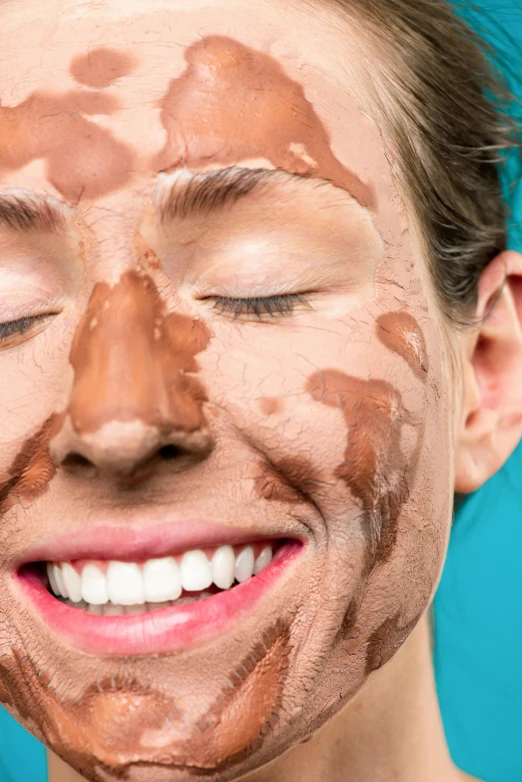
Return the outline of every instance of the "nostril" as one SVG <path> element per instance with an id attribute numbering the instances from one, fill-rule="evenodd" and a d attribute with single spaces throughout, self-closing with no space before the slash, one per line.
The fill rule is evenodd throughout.
<path id="1" fill-rule="evenodd" d="M 183 452 L 183 450 L 177 446 L 173 445 L 168 445 L 161 448 L 159 452 L 160 457 L 164 460 L 172 460 L 178 458 Z"/>
<path id="2" fill-rule="evenodd" d="M 78 468 L 93 467 L 93 463 L 88 459 L 82 455 L 78 453 L 71 453 L 65 457 L 62 463 L 64 467 L 74 468 Z"/>

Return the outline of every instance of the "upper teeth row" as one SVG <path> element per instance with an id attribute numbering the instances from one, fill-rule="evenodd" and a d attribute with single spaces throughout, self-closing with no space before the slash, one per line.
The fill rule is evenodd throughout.
<path id="1" fill-rule="evenodd" d="M 184 553 L 179 563 L 172 556 L 148 560 L 142 565 L 128 562 L 110 561 L 105 574 L 96 564 L 90 563 L 84 565 L 81 575 L 69 562 L 47 563 L 47 572 L 52 591 L 74 602 L 84 601 L 92 605 L 104 605 L 110 601 L 114 604 L 129 605 L 170 601 L 178 599 L 183 591 L 199 591 L 209 588 L 213 582 L 220 589 L 229 589 L 235 580 L 240 583 L 263 570 L 272 561 L 272 546 L 266 546 L 255 560 L 253 546 L 243 547 L 236 556 L 233 546 L 223 545 L 216 550 L 210 560 L 203 550 L 194 550 Z"/>

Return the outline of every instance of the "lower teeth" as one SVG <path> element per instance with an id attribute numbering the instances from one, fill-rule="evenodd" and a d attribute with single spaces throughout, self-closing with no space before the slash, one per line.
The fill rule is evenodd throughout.
<path id="1" fill-rule="evenodd" d="M 132 615 L 146 613 L 176 606 L 181 606 L 202 600 L 212 596 L 213 593 L 203 591 L 196 594 L 190 595 L 191 594 L 184 595 L 177 600 L 158 603 L 148 603 L 128 606 L 116 605 L 110 602 L 104 605 L 96 605 L 88 604 L 83 600 L 79 602 L 74 602 L 68 598 L 58 597 L 59 600 L 69 606 L 101 616 L 128 615 Z"/>

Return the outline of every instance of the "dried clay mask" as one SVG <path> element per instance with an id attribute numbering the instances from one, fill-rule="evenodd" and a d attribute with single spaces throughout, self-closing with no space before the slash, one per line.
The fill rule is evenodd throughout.
<path id="1" fill-rule="evenodd" d="M 449 367 L 441 318 L 416 232 L 399 195 L 380 130 L 366 103 L 360 44 L 353 30 L 342 30 L 323 9 L 321 30 L 306 8 L 264 0 L 255 4 L 108 0 L 93 4 L 45 0 L 0 9 L 4 43 L 0 59 L 0 479 L 1 581 L 0 700 L 23 725 L 89 780 L 236 779 L 307 738 L 350 699 L 399 648 L 426 609 L 439 577 L 449 532 L 453 478 L 453 415 Z"/>

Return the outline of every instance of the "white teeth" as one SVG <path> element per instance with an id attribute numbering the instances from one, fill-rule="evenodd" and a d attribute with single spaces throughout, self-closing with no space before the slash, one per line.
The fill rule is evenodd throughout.
<path id="1" fill-rule="evenodd" d="M 81 577 L 82 583 L 82 598 L 89 604 L 105 605 L 109 599 L 107 585 L 107 579 L 100 569 L 94 564 L 89 563 L 83 568 Z"/>
<path id="2" fill-rule="evenodd" d="M 179 568 L 173 556 L 160 559 L 148 560 L 143 567 L 144 597 L 145 602 L 158 603 L 174 600 L 180 597 L 182 590 L 181 580 Z"/>
<path id="3" fill-rule="evenodd" d="M 73 602 L 80 602 L 82 598 L 82 581 L 80 576 L 72 566 L 69 563 L 65 562 L 61 564 L 63 580 L 67 595 Z"/>
<path id="4" fill-rule="evenodd" d="M 55 565 L 49 562 L 47 565 L 47 573 L 51 588 L 53 592 L 57 595 L 61 594 L 59 587 L 58 587 L 54 571 Z"/>
<path id="5" fill-rule="evenodd" d="M 212 569 L 212 580 L 215 585 L 222 589 L 229 589 L 233 584 L 235 576 L 235 556 L 233 548 L 228 544 L 217 549 L 213 556 L 211 565 Z"/>
<path id="6" fill-rule="evenodd" d="M 258 557 L 255 562 L 253 574 L 256 575 L 259 573 L 271 563 L 272 559 L 272 550 L 271 546 L 266 546 Z"/>
<path id="7" fill-rule="evenodd" d="M 122 606 L 126 606 L 145 602 L 144 595 L 144 588 L 142 572 L 139 566 L 135 563 L 111 561 L 107 570 L 107 588 L 109 600 L 114 604 Z"/>
<path id="8" fill-rule="evenodd" d="M 235 577 L 238 582 L 241 583 L 247 580 L 253 575 L 254 565 L 254 552 L 252 546 L 248 546 L 242 550 L 236 559 L 235 568 Z"/>
<path id="9" fill-rule="evenodd" d="M 212 570 L 207 557 L 203 551 L 197 550 L 185 552 L 182 558 L 180 570 L 182 588 L 187 591 L 199 591 L 208 588 L 212 583 Z"/>
<path id="10" fill-rule="evenodd" d="M 179 605 L 208 597 L 213 594 L 205 591 L 213 584 L 224 590 L 231 588 L 235 581 L 242 583 L 268 566 L 272 560 L 272 545 L 266 545 L 256 559 L 253 546 L 246 546 L 240 550 L 237 556 L 232 545 L 223 545 L 215 550 L 211 560 L 203 550 L 188 551 L 176 559 L 172 556 L 149 560 L 143 564 L 115 561 L 107 563 L 106 573 L 96 564 L 89 562 L 84 565 L 80 575 L 69 562 L 47 564 L 47 575 L 52 592 L 67 599 L 69 603 L 99 615 L 118 615 L 138 613 L 169 606 L 174 601 Z M 184 595 L 182 591 L 199 594 Z"/>
<path id="11" fill-rule="evenodd" d="M 54 564 L 53 566 L 54 570 L 54 574 L 58 589 L 58 594 L 60 594 L 64 597 L 68 597 L 67 590 L 66 590 L 60 565 Z"/>

